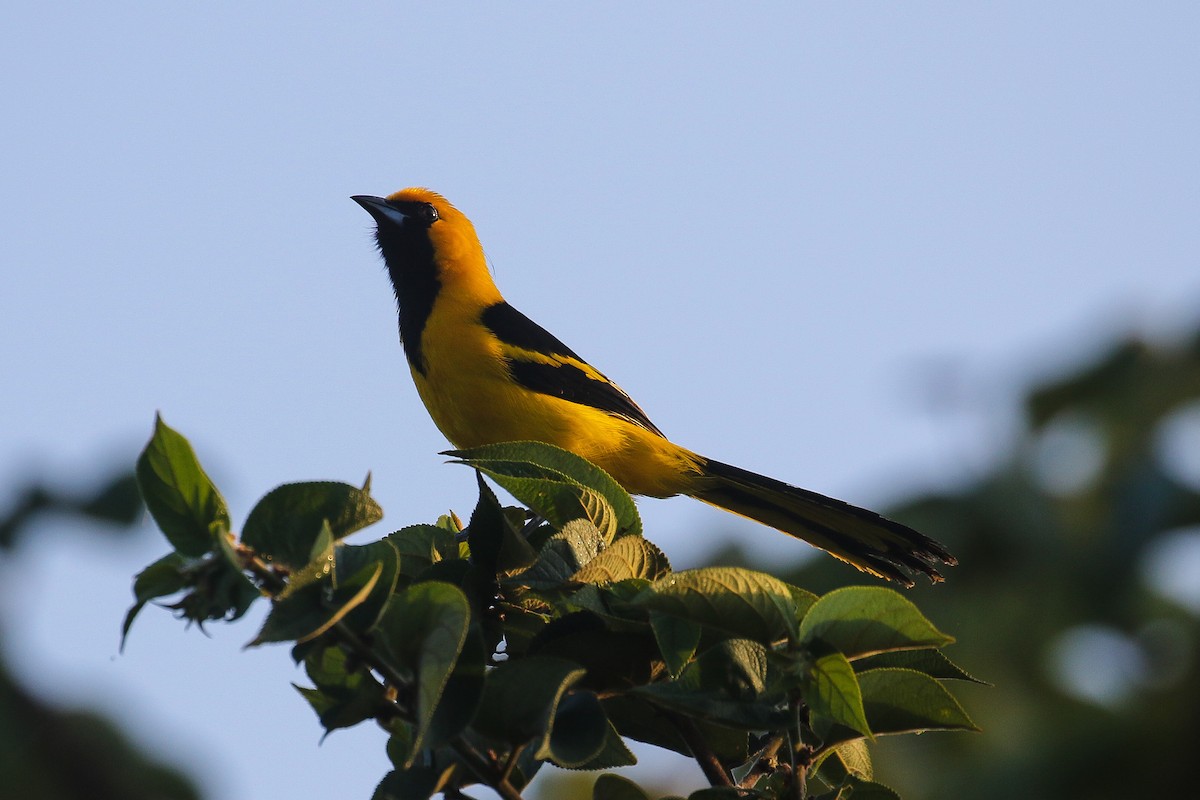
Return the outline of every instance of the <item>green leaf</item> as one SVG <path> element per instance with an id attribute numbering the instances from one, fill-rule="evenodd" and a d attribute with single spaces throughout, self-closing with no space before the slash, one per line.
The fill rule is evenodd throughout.
<path id="1" fill-rule="evenodd" d="M 864 709 L 872 731 L 878 735 L 933 730 L 979 730 L 952 695 L 936 680 L 922 673 L 911 670 L 883 668 L 865 671 L 858 674 L 858 681 L 862 693 Z"/>
<path id="2" fill-rule="evenodd" d="M 243 570 L 232 539 L 227 536 L 219 536 L 216 540 L 216 552 L 219 558 L 214 561 L 214 575 L 207 583 L 202 581 L 201 585 L 207 587 L 212 593 L 214 604 L 222 611 L 218 614 L 214 614 L 211 618 L 223 618 L 230 621 L 238 619 L 243 616 L 253 602 L 264 596 L 257 586 L 247 577 Z"/>
<path id="3" fill-rule="evenodd" d="M 813 605 L 816 603 L 819 597 L 811 591 L 790 584 L 786 584 L 790 593 L 797 612 L 797 624 L 804 618 Z"/>
<path id="4" fill-rule="evenodd" d="M 307 586 L 333 577 L 336 564 L 335 552 L 336 548 L 327 521 L 322 519 L 321 530 L 316 541 L 325 545 L 321 550 L 314 549 L 309 561 L 302 567 L 292 572 L 285 587 L 276 596 L 276 600 L 285 600 Z M 332 585 L 336 588 L 336 579 L 332 579 Z"/>
<path id="5" fill-rule="evenodd" d="M 695 622 L 652 610 L 650 614 L 650 623 L 663 658 L 671 677 L 678 677 L 694 655 L 701 638 L 701 626 Z"/>
<path id="6" fill-rule="evenodd" d="M 426 800 L 443 789 L 455 768 L 454 764 L 441 769 L 431 766 L 421 766 L 403 770 L 395 770 L 388 773 L 377 786 L 371 800 Z"/>
<path id="7" fill-rule="evenodd" d="M 415 730 L 413 741 L 413 752 L 418 753 L 422 749 L 436 710 L 466 641 L 470 622 L 470 608 L 467 598 L 459 588 L 433 580 L 412 585 L 393 597 L 376 631 L 379 643 L 416 676 Z"/>
<path id="8" fill-rule="evenodd" d="M 832 591 L 820 598 L 810 609 L 801 622 L 800 637 L 804 642 L 822 641 L 852 659 L 889 651 L 938 647 L 954 642 L 953 638 L 937 630 L 912 603 L 895 591 L 884 587 L 852 586 Z"/>
<path id="9" fill-rule="evenodd" d="M 668 574 L 671 570 L 667 557 L 654 544 L 639 536 L 627 536 L 619 539 L 585 564 L 572 576 L 571 580 L 584 583 L 608 584 L 631 578 L 655 580 Z"/>
<path id="10" fill-rule="evenodd" d="M 281 485 L 265 495 L 251 511 L 244 526 L 242 541 L 263 556 L 296 570 L 309 563 L 315 551 L 321 550 L 319 541 L 323 523 L 327 522 L 333 539 L 339 540 L 381 519 L 383 514 L 382 509 L 366 491 L 348 484 L 335 482 L 306 482 Z"/>
<path id="11" fill-rule="evenodd" d="M 550 622 L 552 609 L 547 603 L 535 594 L 530 593 L 520 596 L 506 597 L 500 604 L 499 608 L 503 616 L 505 651 L 510 657 L 519 656 L 525 653 L 531 640 Z"/>
<path id="12" fill-rule="evenodd" d="M 767 651 L 762 645 L 753 640 L 724 640 L 706 651 L 690 664 L 676 681 L 651 684 L 634 688 L 632 693 L 660 707 L 714 723 L 746 730 L 769 730 L 786 727 L 791 721 L 790 715 L 780 708 L 782 698 L 768 694 Z"/>
<path id="13" fill-rule="evenodd" d="M 154 434 L 138 458 L 136 469 L 138 487 L 153 518 L 175 550 L 185 556 L 198 557 L 212 550 L 214 537 L 225 535 L 231 528 L 227 507 L 217 488 L 201 467 L 189 442 L 181 435 L 166 425 L 160 416 L 156 416 Z"/>
<path id="14" fill-rule="evenodd" d="M 387 723 L 386 728 L 391 734 L 385 747 L 386 752 L 391 763 L 398 769 L 404 770 L 406 764 L 411 763 L 413 759 L 412 740 L 412 726 L 405 720 L 398 718 L 394 718 Z"/>
<path id="15" fill-rule="evenodd" d="M 450 451 L 445 454 L 486 473 L 521 502 L 558 527 L 571 519 L 588 518 L 606 534 L 606 541 L 614 536 L 641 535 L 641 523 L 633 498 L 603 470 L 574 454 L 549 444 L 538 442 L 511 442 L 483 446 L 469 450 Z"/>
<path id="16" fill-rule="evenodd" d="M 461 521 L 457 515 L 452 510 L 446 514 L 440 516 L 436 521 L 436 526 L 441 528 L 456 536 L 463 531 L 463 527 Z"/>
<path id="17" fill-rule="evenodd" d="M 349 669 L 350 659 L 338 645 L 315 648 L 305 659 L 306 672 L 316 688 L 295 687 L 314 709 L 327 733 L 338 728 L 346 728 L 375 717 L 385 704 L 384 688 L 362 667 Z"/>
<path id="18" fill-rule="evenodd" d="M 368 565 L 335 589 L 325 580 L 309 583 L 273 603 L 272 609 L 259 633 L 246 647 L 276 642 L 291 641 L 302 643 L 321 635 L 367 599 L 383 571 L 382 562 Z"/>
<path id="19" fill-rule="evenodd" d="M 538 632 L 528 646 L 528 653 L 565 659 L 576 663 L 587 670 L 587 675 L 580 685 L 601 692 L 624 689 L 650 682 L 657 648 L 643 631 L 609 630 L 602 618 L 589 611 L 572 612 L 553 620 Z"/>
<path id="20" fill-rule="evenodd" d="M 534 750 L 540 752 L 547 747 L 553 719 L 561 700 L 571 686 L 583 678 L 585 670 L 573 662 L 544 656 L 531 656 L 504 662 L 488 673 L 483 696 L 474 723 L 475 730 L 493 739 L 516 746 L 536 738 Z"/>
<path id="21" fill-rule="evenodd" d="M 631 780 L 615 774 L 603 774 L 598 777 L 593 785 L 593 800 L 651 800 L 650 796 Z"/>
<path id="22" fill-rule="evenodd" d="M 190 589 L 180 600 L 167 606 L 182 618 L 201 625 L 210 620 L 235 620 L 242 616 L 254 601 L 262 596 L 260 591 L 242 572 L 231 540 L 223 535 L 214 540 L 216 552 L 197 559 L 182 559 L 174 576 L 169 575 L 171 558 L 160 559 L 143 579 L 139 592 L 144 595 L 157 593 L 183 582 L 183 588 Z M 139 603 L 126 616 L 126 627 L 140 608 Z"/>
<path id="23" fill-rule="evenodd" d="M 813 715 L 843 726 L 868 737 L 872 735 L 865 714 L 862 697 L 854 670 L 848 660 L 839 652 L 831 651 L 814 659 L 809 669 L 809 680 L 803 686 L 803 696 Z M 820 724 L 814 719 L 814 728 Z"/>
<path id="24" fill-rule="evenodd" d="M 768 644 L 784 639 L 795 640 L 797 631 L 797 614 L 792 592 L 784 582 L 767 574 L 741 568 L 713 567 L 672 573 L 656 581 L 632 602 L 650 610 L 674 615 L 737 636 Z"/>
<path id="25" fill-rule="evenodd" d="M 851 800 L 900 800 L 900 796 L 888 786 L 858 777 L 852 774 L 846 780 L 844 785 L 851 788 Z"/>
<path id="26" fill-rule="evenodd" d="M 187 579 L 183 571 L 186 561 L 178 552 L 173 552 L 159 559 L 144 569 L 136 576 L 133 588 L 136 603 L 127 611 L 121 632 L 121 648 L 123 649 L 126 637 L 134 619 L 147 602 L 156 598 L 173 594 L 187 587 Z"/>
<path id="27" fill-rule="evenodd" d="M 838 786 L 850 775 L 870 781 L 873 776 L 873 766 L 867 741 L 862 738 L 855 738 L 832 747 L 828 747 L 820 751 L 810 768 L 811 772 L 816 773 L 827 785 Z"/>
<path id="28" fill-rule="evenodd" d="M 595 558 L 604 546 L 604 541 L 601 533 L 590 521 L 578 519 L 567 523 L 545 543 L 539 552 L 537 560 L 529 569 L 512 578 L 509 582 L 537 589 L 554 589 L 573 582 L 572 577 L 586 564 Z"/>
<path id="29" fill-rule="evenodd" d="M 916 670 L 938 680 L 963 680 L 986 686 L 990 684 L 974 677 L 955 664 L 940 651 L 932 649 L 887 652 L 855 660 L 854 665 L 857 671 L 888 667 Z"/>
<path id="30" fill-rule="evenodd" d="M 422 739 L 423 746 L 427 749 L 440 747 L 449 742 L 465 730 L 473 718 L 478 707 L 485 683 L 487 654 L 478 625 L 471 625 L 461 651 Z"/>
<path id="31" fill-rule="evenodd" d="M 519 529 L 515 528 L 494 494 L 484 481 L 481 474 L 477 472 L 479 499 L 467 529 L 472 560 L 488 575 L 493 576 L 499 573 L 524 569 L 533 564 L 538 553 L 526 540 Z"/>
<path id="32" fill-rule="evenodd" d="M 387 536 L 386 540 L 395 547 L 400 557 L 400 572 L 402 577 L 410 581 L 418 578 L 432 565 L 447 559 L 455 559 L 459 557 L 458 545 L 453 534 L 443 528 L 433 525 L 419 524 L 403 528 Z"/>
<path id="33" fill-rule="evenodd" d="M 648 701 L 630 693 L 608 696 L 602 702 L 609 719 L 621 736 L 673 751 L 689 758 L 693 757 L 692 751 L 668 716 Z M 692 718 L 705 742 L 722 763 L 730 764 L 743 763 L 748 757 L 748 737 L 746 731 L 710 722 L 702 718 Z"/>
<path id="34" fill-rule="evenodd" d="M 622 737 L 611 721 L 607 721 L 606 715 L 607 732 L 602 746 L 598 753 L 586 762 L 572 768 L 580 770 L 597 770 L 618 768 L 637 764 L 637 759 L 626 745 Z"/>
<path id="35" fill-rule="evenodd" d="M 557 766 L 569 769 L 580 768 L 599 755 L 604 748 L 609 733 L 609 722 L 595 694 L 589 691 L 570 691 L 562 698 L 555 712 L 550 734 L 535 753 L 535 757 L 549 760 Z"/>
<path id="36" fill-rule="evenodd" d="M 378 580 L 364 601 L 346 615 L 345 622 L 349 628 L 360 634 L 367 633 L 378 624 L 395 589 L 399 573 L 399 557 L 395 547 L 390 540 L 384 539 L 362 546 L 338 545 L 336 559 L 336 576 L 339 581 L 346 581 L 369 565 L 378 564 L 383 566 Z"/>

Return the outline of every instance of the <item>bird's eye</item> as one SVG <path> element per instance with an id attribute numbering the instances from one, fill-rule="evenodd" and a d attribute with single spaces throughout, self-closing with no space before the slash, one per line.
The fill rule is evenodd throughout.
<path id="1" fill-rule="evenodd" d="M 437 209 L 431 204 L 426 203 L 421 208 L 421 216 L 423 220 L 427 225 L 431 224 L 439 219 L 439 215 Z"/>

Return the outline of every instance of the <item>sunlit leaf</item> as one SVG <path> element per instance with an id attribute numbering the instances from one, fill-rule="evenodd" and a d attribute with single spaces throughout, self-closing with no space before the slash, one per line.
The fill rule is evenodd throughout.
<path id="1" fill-rule="evenodd" d="M 804 684 L 804 698 L 814 716 L 821 717 L 867 736 L 871 736 L 871 731 L 866 718 L 860 688 L 853 668 L 844 655 L 834 650 L 814 658 L 809 670 L 809 681 Z"/>
<path id="2" fill-rule="evenodd" d="M 634 603 L 648 609 L 673 615 L 738 636 L 768 644 L 784 639 L 795 639 L 797 629 L 797 615 L 792 592 L 784 582 L 767 574 L 741 568 L 713 567 L 672 573 L 654 582 L 649 589 L 635 599 Z"/>
<path id="3" fill-rule="evenodd" d="M 820 598 L 809 610 L 799 625 L 801 641 L 822 641 L 851 659 L 896 650 L 939 647 L 952 642 L 953 638 L 938 631 L 911 602 L 893 590 L 882 587 L 864 586 L 850 586 L 832 591 Z"/>
<path id="4" fill-rule="evenodd" d="M 511 582 L 539 589 L 556 588 L 572 582 L 572 576 L 599 554 L 604 545 L 603 535 L 589 520 L 577 519 L 567 523 L 545 543 L 539 552 L 537 559 L 531 567 L 513 578 Z"/>
<path id="5" fill-rule="evenodd" d="M 574 581 L 588 583 L 612 583 L 631 578 L 655 580 L 671 572 L 669 562 L 661 550 L 643 537 L 627 536 L 616 541 L 585 564 L 570 579 Z"/>
<path id="6" fill-rule="evenodd" d="M 952 695 L 935 679 L 914 670 L 885 668 L 865 671 L 858 674 L 865 712 L 871 728 L 877 734 L 916 732 L 931 730 L 979 730 Z"/>
<path id="7" fill-rule="evenodd" d="M 515 442 L 489 445 L 469 450 L 450 451 L 446 454 L 487 474 L 519 500 L 555 525 L 560 526 L 571 519 L 583 517 L 591 520 L 605 535 L 606 540 L 628 534 L 641 535 L 641 523 L 633 499 L 603 470 L 574 454 L 549 444 L 538 442 Z"/>

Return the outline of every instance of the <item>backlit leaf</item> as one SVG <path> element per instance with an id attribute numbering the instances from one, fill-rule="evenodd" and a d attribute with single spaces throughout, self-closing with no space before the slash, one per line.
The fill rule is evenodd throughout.
<path id="1" fill-rule="evenodd" d="M 852 659 L 887 651 L 939 647 L 952 642 L 953 638 L 938 631 L 911 602 L 893 590 L 882 587 L 864 586 L 850 586 L 832 591 L 820 598 L 809 610 L 799 625 L 801 641 L 822 641 Z"/>
<path id="2" fill-rule="evenodd" d="M 212 550 L 214 537 L 223 535 L 230 530 L 230 519 L 224 499 L 200 465 L 190 444 L 183 436 L 166 425 L 160 416 L 156 416 L 154 434 L 138 458 L 136 469 L 137 484 L 148 509 L 159 527 L 176 551 L 186 556 L 198 557 Z"/>

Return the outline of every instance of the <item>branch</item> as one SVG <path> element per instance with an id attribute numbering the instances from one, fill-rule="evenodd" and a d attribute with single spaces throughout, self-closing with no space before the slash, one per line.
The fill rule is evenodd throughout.
<path id="1" fill-rule="evenodd" d="M 731 776 L 710 748 L 698 727 L 692 719 L 681 714 L 663 710 L 664 717 L 674 726 L 690 749 L 695 759 L 712 786 L 735 786 Z"/>
<path id="2" fill-rule="evenodd" d="M 484 783 L 490 787 L 506 800 L 523 800 L 521 793 L 497 770 L 492 768 L 487 759 L 483 756 L 472 746 L 460 736 L 453 741 L 451 745 L 470 770 Z"/>

